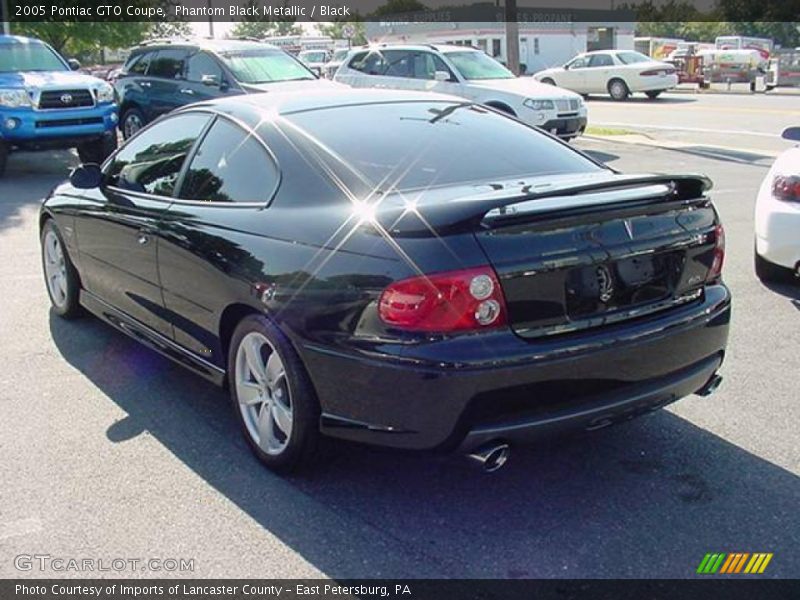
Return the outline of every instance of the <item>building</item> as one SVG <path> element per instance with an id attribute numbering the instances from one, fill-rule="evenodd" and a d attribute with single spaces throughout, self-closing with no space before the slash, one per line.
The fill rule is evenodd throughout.
<path id="1" fill-rule="evenodd" d="M 585 51 L 609 49 L 634 49 L 634 37 L 635 25 L 628 11 L 553 9 L 529 9 L 519 8 L 518 15 L 520 46 L 520 64 L 525 66 L 524 73 L 531 74 L 543 69 L 563 64 L 577 54 Z M 474 5 L 465 9 L 463 16 L 458 8 L 416 14 L 389 16 L 385 20 L 365 23 L 367 40 L 371 43 L 403 43 L 426 44 L 441 43 L 472 46 L 481 49 L 502 62 L 506 62 L 506 41 L 503 9 L 488 5 Z M 472 21 L 463 20 L 464 16 L 483 19 Z"/>

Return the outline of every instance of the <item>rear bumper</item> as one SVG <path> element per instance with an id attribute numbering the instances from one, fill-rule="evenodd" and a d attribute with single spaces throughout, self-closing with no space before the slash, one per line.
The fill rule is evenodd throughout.
<path id="1" fill-rule="evenodd" d="M 800 207 L 797 203 L 783 202 L 768 196 L 766 192 L 762 192 L 763 196 L 758 199 L 756 213 L 756 250 L 759 255 L 770 262 L 793 270 L 800 262 L 800 242 L 797 235 L 800 224 Z"/>
<path id="2" fill-rule="evenodd" d="M 68 148 L 88 139 L 100 137 L 105 133 L 114 130 L 117 124 L 117 105 L 113 103 L 90 108 L 81 108 L 57 110 L 37 111 L 29 108 L 21 109 L 0 109 L 0 139 L 13 146 L 26 149 L 53 148 Z M 8 119 L 13 119 L 15 127 L 7 127 Z"/>
<path id="3" fill-rule="evenodd" d="M 663 314 L 583 334 L 559 336 L 535 341 L 525 341 L 509 331 L 460 337 L 396 349 L 384 348 L 381 355 L 358 356 L 314 345 L 300 348 L 322 405 L 321 429 L 325 435 L 405 449 L 451 449 L 499 437 L 518 440 L 569 429 L 595 429 L 657 408 L 700 389 L 721 364 L 727 340 L 730 315 L 730 295 L 725 285 L 709 286 L 702 301 Z"/>

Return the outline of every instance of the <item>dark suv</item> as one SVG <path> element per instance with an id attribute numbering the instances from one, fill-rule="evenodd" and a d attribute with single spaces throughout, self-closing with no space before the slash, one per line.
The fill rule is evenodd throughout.
<path id="1" fill-rule="evenodd" d="M 330 86 L 337 85 L 326 81 L 319 81 L 314 73 L 293 56 L 274 46 L 254 41 L 230 40 L 198 40 L 194 41 L 164 41 L 150 42 L 134 49 L 131 53 L 116 81 L 116 87 L 120 100 L 120 127 L 126 139 L 150 121 L 180 106 L 223 96 L 291 88 L 298 84 Z"/>

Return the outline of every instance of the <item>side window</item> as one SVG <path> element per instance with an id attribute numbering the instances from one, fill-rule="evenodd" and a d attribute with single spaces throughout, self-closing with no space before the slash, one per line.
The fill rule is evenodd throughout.
<path id="1" fill-rule="evenodd" d="M 221 82 L 222 78 L 222 69 L 213 57 L 204 52 L 197 52 L 190 57 L 187 64 L 186 79 L 189 81 L 203 83 L 203 76 L 213 76 L 217 82 Z"/>
<path id="2" fill-rule="evenodd" d="M 151 62 L 150 68 L 148 72 L 149 76 L 159 77 L 169 79 L 179 79 L 183 77 L 185 63 L 187 54 L 186 50 L 176 49 L 163 49 L 158 51 L 155 57 Z"/>
<path id="3" fill-rule="evenodd" d="M 180 199 L 214 202 L 265 202 L 276 183 L 278 174 L 276 166 L 258 141 L 241 128 L 222 118 L 218 118 L 202 141 L 186 173 L 179 195 Z"/>
<path id="4" fill-rule="evenodd" d="M 613 60 L 610 55 L 604 54 L 598 54 L 596 55 L 592 55 L 589 61 L 588 67 L 598 67 L 613 66 Z"/>
<path id="5" fill-rule="evenodd" d="M 145 52 L 133 58 L 127 69 L 127 72 L 136 75 L 144 75 L 153 56 L 154 52 Z"/>
<path id="6" fill-rule="evenodd" d="M 439 56 L 428 52 L 420 52 L 415 54 L 414 67 L 414 78 L 419 79 L 434 80 L 436 71 L 445 72 L 449 74 L 452 81 L 453 78 L 452 72 L 449 68 Z"/>
<path id="7" fill-rule="evenodd" d="M 380 74 L 391 77 L 414 78 L 414 70 L 413 61 L 416 53 L 404 50 L 385 50 L 382 52 L 384 61 L 384 70 Z"/>
<path id="8" fill-rule="evenodd" d="M 369 75 L 382 75 L 385 70 L 385 65 L 383 56 L 379 51 L 359 52 L 350 60 L 349 67 Z"/>
<path id="9" fill-rule="evenodd" d="M 577 57 L 568 64 L 569 69 L 577 69 L 584 68 L 588 65 L 585 57 Z"/>
<path id="10" fill-rule="evenodd" d="M 195 113 L 174 116 L 157 123 L 142 132 L 127 143 L 117 154 L 106 172 L 105 184 L 132 191 L 170 197 L 173 193 L 174 188 L 185 158 L 210 118 L 208 115 Z"/>

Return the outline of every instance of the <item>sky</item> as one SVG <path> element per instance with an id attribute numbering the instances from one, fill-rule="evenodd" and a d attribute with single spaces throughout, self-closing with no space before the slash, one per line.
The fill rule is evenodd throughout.
<path id="1" fill-rule="evenodd" d="M 228 21 L 214 21 L 214 37 L 218 39 L 225 37 L 226 33 L 230 32 L 237 23 Z M 200 37 L 205 37 L 209 36 L 209 25 L 207 21 L 201 22 L 189 22 L 195 34 Z M 315 23 L 307 22 L 298 22 L 304 29 L 305 33 L 312 34 L 316 33 Z"/>

